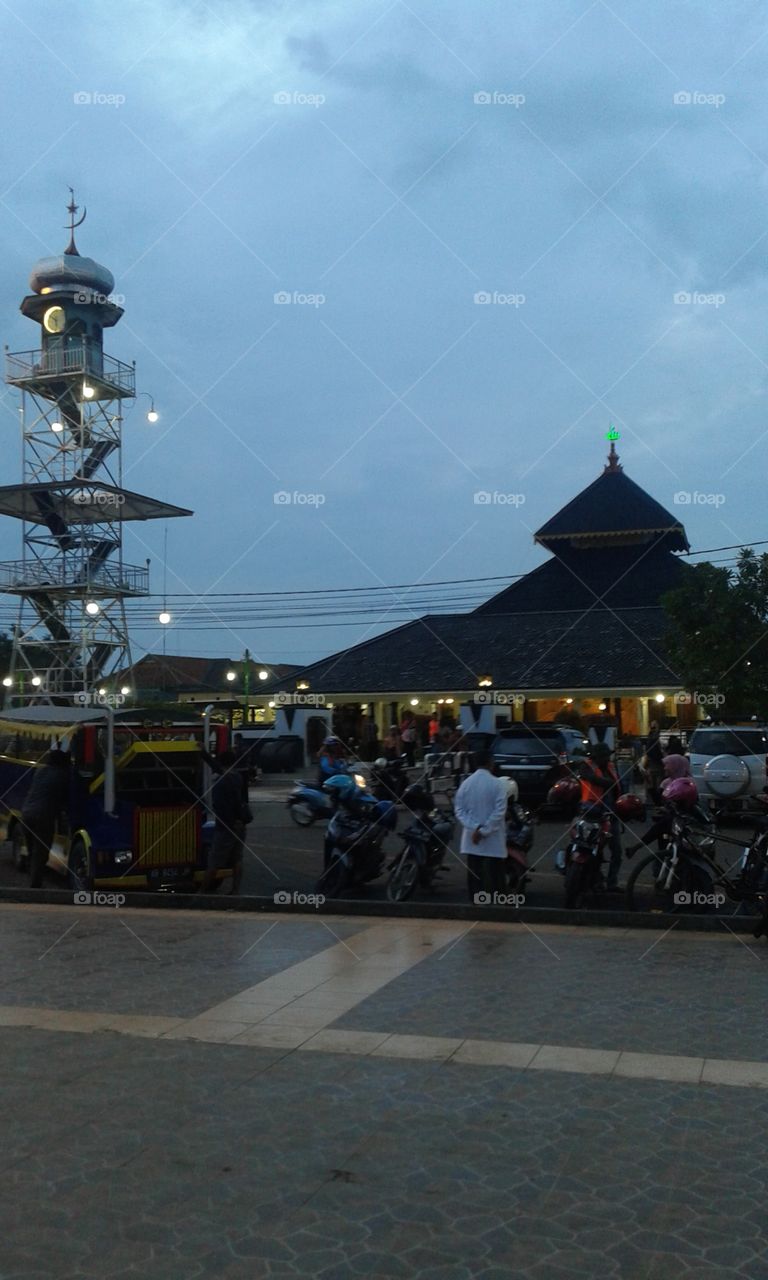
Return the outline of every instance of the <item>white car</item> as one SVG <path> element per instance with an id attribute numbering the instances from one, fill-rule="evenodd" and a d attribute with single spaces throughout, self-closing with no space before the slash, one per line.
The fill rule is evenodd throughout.
<path id="1" fill-rule="evenodd" d="M 692 776 L 698 788 L 700 799 L 712 807 L 744 808 L 750 799 L 764 791 L 768 782 L 768 734 L 764 728 L 756 726 L 731 726 L 713 725 L 696 728 L 689 740 L 688 746 Z"/>

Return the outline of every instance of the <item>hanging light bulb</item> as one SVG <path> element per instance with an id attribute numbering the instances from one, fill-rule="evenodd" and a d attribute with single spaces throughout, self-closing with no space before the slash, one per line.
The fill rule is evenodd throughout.
<path id="1" fill-rule="evenodd" d="M 33 676 L 31 682 L 33 686 L 38 687 L 42 684 L 42 679 L 38 676 Z"/>
<path id="2" fill-rule="evenodd" d="M 163 625 L 168 625 L 171 621 L 171 615 L 168 611 L 164 610 L 159 614 L 158 621 Z"/>
<path id="3" fill-rule="evenodd" d="M 59 433 L 63 432 L 64 428 L 63 423 L 57 420 L 51 423 L 51 430 L 55 433 Z"/>
<path id="4" fill-rule="evenodd" d="M 87 613 L 91 616 L 96 616 L 100 612 L 100 608 L 99 604 L 94 601 L 89 601 L 85 607 Z"/>
<path id="5" fill-rule="evenodd" d="M 13 679 L 9 676 L 3 677 L 2 683 L 4 687 L 9 688 L 13 686 Z"/>
<path id="6" fill-rule="evenodd" d="M 151 397 L 151 404 L 150 408 L 147 412 L 147 421 L 153 424 L 157 422 L 159 418 L 159 415 L 155 408 L 154 399 Z"/>
<path id="7" fill-rule="evenodd" d="M 84 382 L 82 388 L 82 394 L 85 399 L 92 399 L 95 394 L 95 388 L 88 383 Z"/>

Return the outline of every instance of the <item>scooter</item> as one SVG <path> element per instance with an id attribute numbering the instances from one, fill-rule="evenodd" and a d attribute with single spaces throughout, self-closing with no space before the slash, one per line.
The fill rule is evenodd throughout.
<path id="1" fill-rule="evenodd" d="M 326 820 L 331 818 L 334 808 L 331 798 L 321 787 L 311 785 L 296 779 L 294 787 L 286 801 L 291 818 L 298 826 L 309 827 L 319 820 Z M 365 793 L 367 789 L 366 781 L 362 774 L 352 774 L 361 793 Z"/>
<path id="2" fill-rule="evenodd" d="M 533 844 L 533 819 L 530 812 L 517 803 L 509 803 L 506 830 L 507 859 L 505 868 L 508 886 L 512 891 L 525 889 L 531 875 L 526 856 Z"/>
<path id="3" fill-rule="evenodd" d="M 387 833 L 397 828 L 397 810 L 393 801 L 377 801 L 371 796 L 363 795 L 355 798 L 352 803 L 338 804 L 329 822 L 325 840 L 323 873 L 317 883 L 316 891 L 328 898 L 338 897 L 348 888 L 375 880 L 384 869 L 386 854 L 382 846 Z"/>

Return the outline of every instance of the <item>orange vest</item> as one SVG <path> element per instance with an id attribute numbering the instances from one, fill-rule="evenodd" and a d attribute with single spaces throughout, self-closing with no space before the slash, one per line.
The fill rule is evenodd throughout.
<path id="1" fill-rule="evenodd" d="M 581 799 L 582 803 L 587 803 L 594 804 L 602 802 L 605 792 L 597 787 L 588 780 L 582 777 L 580 781 L 581 791 Z M 595 772 L 600 773 L 611 778 L 614 782 L 618 782 L 618 777 L 615 767 L 609 763 L 607 767 L 607 773 L 593 762 L 592 768 Z"/>

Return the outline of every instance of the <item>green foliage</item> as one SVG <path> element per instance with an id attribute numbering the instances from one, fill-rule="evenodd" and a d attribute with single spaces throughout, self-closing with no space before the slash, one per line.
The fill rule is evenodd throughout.
<path id="1" fill-rule="evenodd" d="M 720 693 L 727 699 L 719 713 L 721 717 L 768 715 L 768 555 L 758 555 L 749 549 L 742 551 L 736 570 L 704 563 L 692 568 L 684 585 L 661 599 L 672 624 L 667 640 L 672 666 L 680 673 L 682 688 L 699 694 Z"/>

